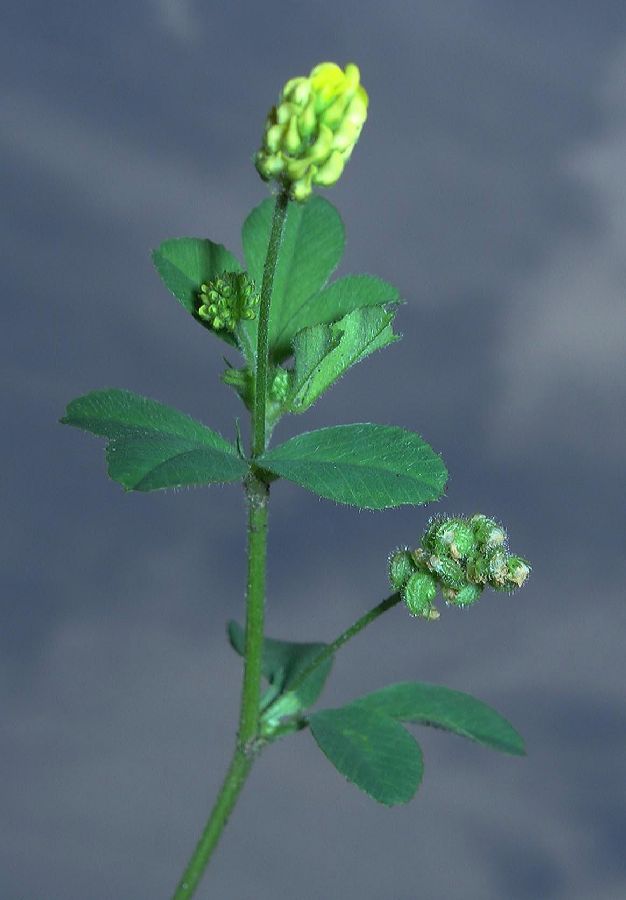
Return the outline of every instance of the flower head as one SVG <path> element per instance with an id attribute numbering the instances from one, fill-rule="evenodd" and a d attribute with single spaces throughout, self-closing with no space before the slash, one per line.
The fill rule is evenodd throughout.
<path id="1" fill-rule="evenodd" d="M 526 582 L 531 570 L 530 564 L 523 558 L 509 553 L 506 542 L 506 532 L 495 520 L 483 515 L 475 515 L 468 519 L 464 517 L 438 516 L 432 519 L 422 538 L 421 545 L 413 550 L 399 548 L 390 556 L 389 577 L 393 588 L 399 591 L 411 614 L 433 620 L 439 615 L 433 603 L 438 589 L 447 604 L 463 608 L 473 605 L 480 597 L 485 587 L 512 593 Z"/>
<path id="2" fill-rule="evenodd" d="M 211 282 L 203 283 L 197 297 L 198 302 L 197 315 L 213 329 L 217 331 L 223 330 L 234 332 L 239 321 L 256 318 L 255 308 L 259 302 L 259 296 L 254 284 L 245 272 L 224 272 Z"/>
<path id="3" fill-rule="evenodd" d="M 339 179 L 357 141 L 367 116 L 368 96 L 360 81 L 358 66 L 349 63 L 343 71 L 336 63 L 325 62 L 314 67 L 308 76 L 300 76 L 290 79 L 282 89 L 278 104 L 272 108 L 267 118 L 262 146 L 255 156 L 255 167 L 264 180 L 278 180 L 293 200 L 304 201 L 312 194 L 313 185 L 330 186 Z"/>

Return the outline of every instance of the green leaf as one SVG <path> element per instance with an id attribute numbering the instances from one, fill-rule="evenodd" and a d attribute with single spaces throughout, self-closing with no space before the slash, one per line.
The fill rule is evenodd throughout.
<path id="1" fill-rule="evenodd" d="M 364 274 L 347 276 L 333 282 L 311 297 L 284 322 L 282 339 L 290 339 L 304 328 L 314 325 L 331 323 L 359 308 L 385 305 L 400 301 L 399 292 L 392 285 L 377 277 Z"/>
<path id="2" fill-rule="evenodd" d="M 442 495 L 447 478 L 447 471 L 441 459 L 419 435 L 400 428 L 368 424 L 353 424 L 326 428 L 301 434 L 270 450 L 256 460 L 258 465 L 276 475 L 284 477 L 330 500 L 369 509 L 381 509 L 407 504 L 422 504 L 436 499 Z"/>
<path id="3" fill-rule="evenodd" d="M 308 721 L 317 744 L 330 761 L 347 779 L 380 803 L 390 805 L 406 803 L 414 796 L 422 778 L 423 766 L 421 749 L 414 739 L 397 721 L 377 712 L 350 704 L 342 708 L 323 710 L 312 715 Z"/>
<path id="4" fill-rule="evenodd" d="M 248 464 L 239 457 L 235 448 L 218 434 L 185 414 L 148 398 L 123 390 L 107 389 L 93 392 L 73 400 L 69 405 L 61 422 L 109 439 L 107 450 L 108 471 L 111 478 L 123 485 L 126 490 L 148 491 L 166 488 L 234 481 L 242 478 L 248 471 Z"/>
<path id="5" fill-rule="evenodd" d="M 205 327 L 211 330 L 208 323 L 197 317 L 197 295 L 203 283 L 207 283 L 225 271 L 241 271 L 242 267 L 236 257 L 222 245 L 205 239 L 183 237 L 164 241 L 152 254 L 153 262 L 160 276 L 168 288 L 190 314 Z M 212 332 L 233 346 L 235 342 L 232 334 L 224 330 Z"/>
<path id="6" fill-rule="evenodd" d="M 507 720 L 488 705 L 467 694 L 437 685 L 415 682 L 407 682 L 392 685 L 354 701 L 358 707 L 379 713 L 383 713 L 402 721 L 434 726 L 448 730 L 502 752 L 518 755 L 526 755 L 523 739 Z"/>
<path id="7" fill-rule="evenodd" d="M 292 692 L 292 688 L 299 676 L 319 655 L 327 645 L 323 643 L 303 643 L 282 641 L 264 637 L 263 647 L 262 670 L 273 690 L 270 695 L 272 704 L 271 710 L 274 717 L 291 714 L 312 705 L 319 697 L 332 667 L 333 659 L 331 656 L 321 664 Z M 245 631 L 235 620 L 228 623 L 228 636 L 232 647 L 243 658 L 245 651 Z M 281 708 L 276 705 L 276 697 L 291 695 Z"/>
<path id="8" fill-rule="evenodd" d="M 293 342 L 295 361 L 291 392 L 288 402 L 288 409 L 292 412 L 304 412 L 348 369 L 375 351 L 383 348 L 399 339 L 393 332 L 391 324 L 396 313 L 379 306 L 355 309 L 336 323 L 316 325 L 305 329 L 297 334 Z"/>
<path id="9" fill-rule="evenodd" d="M 339 214 L 332 204 L 319 196 L 314 196 L 305 204 L 290 203 L 273 286 L 270 316 L 270 349 L 274 359 L 280 361 L 291 354 L 290 340 L 295 332 L 286 326 L 293 316 L 323 286 L 341 258 L 344 247 L 344 228 Z M 251 212 L 243 225 L 242 238 L 248 272 L 260 288 L 262 283 L 263 269 L 270 233 L 275 201 L 269 198 Z M 246 324 L 249 330 L 255 332 L 256 320 Z"/>

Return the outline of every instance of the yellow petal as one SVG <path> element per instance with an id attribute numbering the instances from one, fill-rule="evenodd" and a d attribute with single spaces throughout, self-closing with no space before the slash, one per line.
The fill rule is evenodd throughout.
<path id="1" fill-rule="evenodd" d="M 312 192 L 312 174 L 310 171 L 304 178 L 293 183 L 291 190 L 291 195 L 293 199 L 299 202 L 304 202 L 309 198 Z"/>
<path id="2" fill-rule="evenodd" d="M 344 162 L 341 155 L 338 151 L 334 151 L 326 163 L 317 170 L 314 177 L 316 183 L 323 186 L 329 186 L 335 183 L 341 176 L 344 166 Z"/>
<path id="3" fill-rule="evenodd" d="M 318 137 L 314 144 L 311 147 L 308 154 L 308 158 L 313 162 L 320 163 L 327 159 L 331 151 L 333 144 L 333 134 L 331 130 L 324 125 L 320 125 Z"/>

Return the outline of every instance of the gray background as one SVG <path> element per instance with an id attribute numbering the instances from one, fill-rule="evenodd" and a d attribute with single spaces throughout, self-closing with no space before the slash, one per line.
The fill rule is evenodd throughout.
<path id="1" fill-rule="evenodd" d="M 250 164 L 267 111 L 285 80 L 324 59 L 358 62 L 371 99 L 369 120 L 344 178 L 328 195 L 342 212 L 349 240 L 340 273 L 369 271 L 396 283 L 408 302 L 397 319 L 405 341 L 362 364 L 308 415 L 282 423 L 277 438 L 325 424 L 368 420 L 416 429 L 443 454 L 452 475 L 447 496 L 437 507 L 369 513 L 334 506 L 283 482 L 274 489 L 270 541 L 268 632 L 278 637 L 328 640 L 386 594 L 386 555 L 396 544 L 416 542 L 431 511 L 488 512 L 507 522 L 512 548 L 534 562 L 532 582 L 515 597 L 488 594 L 471 613 L 445 609 L 438 624 L 419 623 L 396 609 L 341 653 L 326 698 L 331 705 L 395 680 L 426 679 L 475 693 L 508 716 L 528 740 L 528 759 L 506 758 L 442 733 L 420 732 L 427 762 L 424 784 L 413 804 L 387 811 L 344 783 L 304 732 L 261 757 L 198 896 L 245 900 L 338 900 L 616 899 L 626 894 L 624 782 L 624 601 L 623 514 L 626 192 L 626 12 L 619 2 L 417 2 L 201 3 L 197 0 L 57 4 L 24 0 L 2 8 L 0 122 L 4 322 L 2 362 L 10 383 L 3 415 L 3 610 L 1 673 L 3 766 L 0 895 L 8 900 L 144 900 L 168 896 L 195 841 L 228 760 L 235 729 L 241 665 L 224 640 L 225 619 L 242 616 L 244 504 L 238 487 L 128 496 L 105 478 L 101 443 L 55 424 L 68 399 L 97 387 L 123 386 L 182 408 L 231 437 L 238 401 L 219 381 L 222 346 L 188 318 L 152 272 L 148 251 L 168 236 L 207 235 L 240 252 L 239 224 L 268 191 Z"/>

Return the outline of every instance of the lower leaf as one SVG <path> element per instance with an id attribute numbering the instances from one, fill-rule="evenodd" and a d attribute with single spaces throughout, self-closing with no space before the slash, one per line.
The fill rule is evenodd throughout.
<path id="1" fill-rule="evenodd" d="M 414 795 L 422 779 L 423 765 L 421 749 L 412 736 L 397 721 L 379 712 L 351 704 L 342 708 L 322 710 L 309 717 L 310 728 L 319 747 L 329 760 L 345 778 L 380 803 L 391 806 L 408 802 Z"/>
<path id="2" fill-rule="evenodd" d="M 496 750 L 514 755 L 526 755 L 523 739 L 510 723 L 491 707 L 468 694 L 437 685 L 417 682 L 406 682 L 390 685 L 355 701 L 354 705 L 371 712 L 388 715 L 397 720 L 433 726 L 448 730 Z"/>

